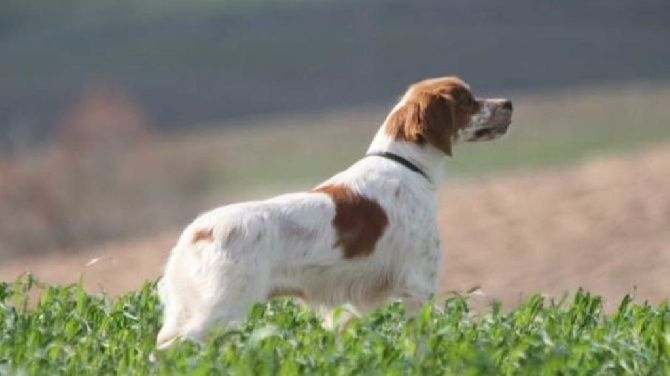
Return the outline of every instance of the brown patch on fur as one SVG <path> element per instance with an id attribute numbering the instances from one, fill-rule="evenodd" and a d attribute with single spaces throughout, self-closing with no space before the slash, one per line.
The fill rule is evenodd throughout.
<path id="1" fill-rule="evenodd" d="M 293 288 L 289 288 L 275 287 L 268 293 L 267 300 L 273 299 L 279 297 L 293 297 L 301 299 L 307 299 L 303 291 L 298 289 Z"/>
<path id="2" fill-rule="evenodd" d="M 214 241 L 213 230 L 211 229 L 202 229 L 195 232 L 191 242 L 196 243 L 202 241 L 208 242 L 212 242 Z"/>
<path id="3" fill-rule="evenodd" d="M 381 206 L 375 201 L 352 192 L 349 188 L 339 185 L 329 185 L 316 188 L 315 192 L 325 193 L 331 197 L 335 204 L 336 212 L 332 222 L 337 234 L 337 239 L 333 247 L 342 247 L 344 258 L 348 259 L 365 256 L 371 254 L 377 241 L 382 235 L 388 223 L 387 215 Z"/>
<path id="4" fill-rule="evenodd" d="M 404 105 L 389 115 L 384 127 L 385 134 L 395 139 L 415 143 L 422 145 L 428 143 L 441 150 L 448 155 L 452 155 L 452 140 L 457 131 L 467 126 L 470 122 L 472 115 L 479 111 L 479 105 L 475 100 L 467 86 L 459 79 L 455 77 L 445 77 L 418 82 L 408 89 L 404 97 L 405 101 Z"/>

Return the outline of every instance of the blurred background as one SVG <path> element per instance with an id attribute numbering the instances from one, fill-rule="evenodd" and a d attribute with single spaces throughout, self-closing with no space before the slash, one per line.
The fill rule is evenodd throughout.
<path id="1" fill-rule="evenodd" d="M 566 0 L 562 1 L 406 0 L 96 0 L 4 0 L 0 5 L 0 280 L 11 280 L 28 269 L 49 282 L 70 282 L 82 276 L 91 291 L 124 292 L 160 275 L 162 265 L 181 228 L 198 213 L 221 204 L 310 187 L 361 157 L 373 135 L 398 97 L 411 82 L 429 77 L 455 74 L 469 82 L 478 96 L 508 96 L 516 103 L 513 129 L 506 137 L 493 143 L 458 146 L 448 164 L 447 182 L 441 190 L 441 217 L 445 258 L 444 291 L 464 292 L 477 287 L 488 296 L 512 304 L 537 291 L 556 296 L 584 285 L 616 305 L 625 292 L 642 300 L 660 301 L 670 296 L 670 4 L 664 0 Z"/>

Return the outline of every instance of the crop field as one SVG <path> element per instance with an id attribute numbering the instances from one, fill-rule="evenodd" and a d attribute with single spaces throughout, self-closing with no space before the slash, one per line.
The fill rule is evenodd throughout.
<path id="1" fill-rule="evenodd" d="M 405 319 L 401 304 L 394 303 L 367 316 L 342 324 L 336 332 L 324 330 L 317 314 L 289 300 L 276 300 L 266 305 L 256 305 L 250 312 L 247 320 L 239 329 L 215 331 L 205 344 L 183 342 L 164 352 L 155 352 L 154 339 L 160 325 L 160 307 L 153 283 L 147 283 L 138 291 L 112 299 L 103 295 L 89 295 L 78 285 L 62 287 L 44 286 L 28 274 L 13 283 L 0 283 L 0 374 L 195 374 L 240 374 L 317 374 L 321 375 L 366 374 L 394 375 L 417 374 L 487 375 L 494 374 L 616 374 L 667 375 L 670 371 L 670 309 L 667 302 L 656 307 L 646 304 L 635 304 L 627 295 L 613 314 L 603 315 L 601 298 L 580 290 L 573 296 L 556 301 L 537 295 L 508 313 L 496 303 L 477 313 L 469 308 L 468 297 L 454 296 L 425 307 L 415 319 Z M 336 316 L 347 310 L 343 306 Z"/>

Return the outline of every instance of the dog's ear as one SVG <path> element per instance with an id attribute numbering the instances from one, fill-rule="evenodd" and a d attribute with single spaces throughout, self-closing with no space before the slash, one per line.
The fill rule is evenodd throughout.
<path id="1" fill-rule="evenodd" d="M 420 135 L 419 122 L 419 107 L 417 103 L 411 102 L 405 104 L 391 113 L 385 123 L 385 133 L 393 139 L 421 144 L 425 143 L 425 139 Z"/>
<path id="2" fill-rule="evenodd" d="M 437 94 L 423 95 L 419 98 L 421 133 L 425 140 L 448 155 L 452 156 L 452 137 L 455 130 L 455 121 L 454 106 L 450 98 Z"/>
<path id="3" fill-rule="evenodd" d="M 455 131 L 454 106 L 450 98 L 439 94 L 420 94 L 392 113 L 387 120 L 385 132 L 393 138 L 422 145 L 428 143 L 450 156 L 452 155 L 452 136 Z"/>

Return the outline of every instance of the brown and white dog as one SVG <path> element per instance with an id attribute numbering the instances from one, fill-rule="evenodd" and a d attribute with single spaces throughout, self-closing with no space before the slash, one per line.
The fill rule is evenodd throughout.
<path id="1" fill-rule="evenodd" d="M 392 110 L 374 138 L 366 156 L 310 191 L 283 195 L 266 200 L 234 204 L 218 208 L 200 216 L 185 229 L 172 251 L 158 290 L 164 307 L 164 322 L 157 339 L 157 347 L 164 348 L 178 338 L 202 339 L 212 325 L 219 323 L 232 324 L 242 321 L 251 305 L 281 295 L 294 295 L 322 312 L 348 302 L 363 314 L 391 299 L 401 299 L 410 316 L 435 294 L 442 264 L 440 242 L 436 220 L 437 206 L 436 188 L 444 168 L 445 156 L 452 154 L 452 146 L 457 140 L 472 141 L 491 140 L 504 134 L 511 122 L 512 103 L 503 99 L 478 99 L 473 96 L 467 84 L 454 76 L 424 80 L 412 85 Z"/>

